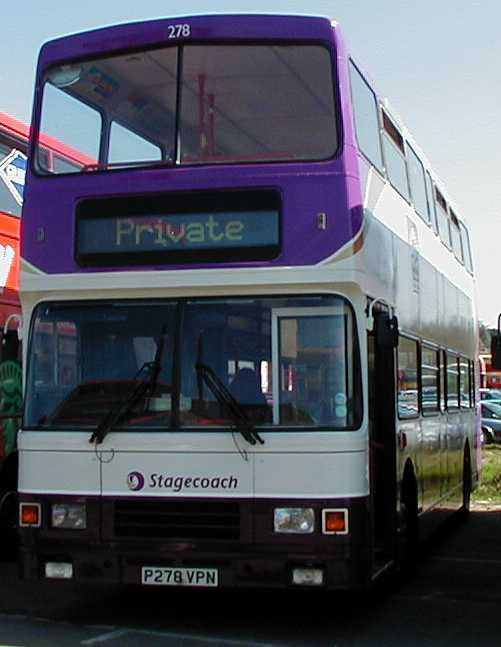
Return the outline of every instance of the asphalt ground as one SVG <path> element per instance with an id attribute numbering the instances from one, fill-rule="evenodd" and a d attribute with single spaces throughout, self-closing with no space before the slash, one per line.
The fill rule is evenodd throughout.
<path id="1" fill-rule="evenodd" d="M 301 646 L 358 647 L 488 646 L 499 647 L 501 642 L 501 511 L 483 506 L 472 511 L 467 522 L 454 521 L 424 547 L 415 572 L 402 581 L 390 583 L 367 595 L 328 593 L 317 591 L 243 591 L 176 589 L 82 585 L 69 582 L 19 582 L 15 563 L 0 563 L 0 647 L 72 647 L 78 645 L 104 645 L 108 647 L 150 646 L 185 647 L 219 646 L 224 647 L 297 647 Z"/>

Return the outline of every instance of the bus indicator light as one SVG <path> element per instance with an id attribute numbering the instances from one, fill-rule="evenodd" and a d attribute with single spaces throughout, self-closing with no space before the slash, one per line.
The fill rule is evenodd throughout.
<path id="1" fill-rule="evenodd" d="M 323 534 L 341 534 L 345 535 L 348 534 L 348 513 L 347 509 L 324 509 L 322 515 L 322 526 Z"/>
<path id="2" fill-rule="evenodd" d="M 41 505 L 37 503 L 20 503 L 20 527 L 41 527 Z"/>

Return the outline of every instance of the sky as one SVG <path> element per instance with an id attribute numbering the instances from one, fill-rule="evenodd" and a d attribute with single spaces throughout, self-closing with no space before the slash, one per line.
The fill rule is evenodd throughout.
<path id="1" fill-rule="evenodd" d="M 367 72 L 401 117 L 444 184 L 461 217 L 468 223 L 472 240 L 476 274 L 479 319 L 493 326 L 501 309 L 501 40 L 499 34 L 501 19 L 501 2 L 494 0 L 300 0 L 140 0 L 86 0 L 82 4 L 65 0 L 3 0 L 1 11 L 2 52 L 0 56 L 0 109 L 23 121 L 30 120 L 35 69 L 39 49 L 44 42 L 59 36 L 117 23 L 199 13 L 262 12 L 314 14 L 329 16 L 338 21 L 354 59 Z"/>

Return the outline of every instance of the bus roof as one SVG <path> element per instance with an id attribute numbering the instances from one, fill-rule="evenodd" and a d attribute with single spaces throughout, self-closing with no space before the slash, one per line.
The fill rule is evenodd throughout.
<path id="1" fill-rule="evenodd" d="M 196 39 L 235 39 L 235 30 L 241 29 L 246 39 L 261 38 L 278 38 L 291 39 L 332 37 L 333 22 L 330 18 L 323 16 L 306 15 L 253 13 L 241 14 L 231 14 L 204 14 L 169 17 L 139 22 L 118 24 L 62 37 L 46 42 L 41 49 L 39 60 L 39 69 L 67 59 L 97 55 L 103 52 L 117 51 L 151 46 L 156 44 L 164 46 L 170 41 L 167 29 L 168 25 L 179 24 L 188 19 L 192 28 L 191 38 L 172 38 L 173 43 Z"/>
<path id="2" fill-rule="evenodd" d="M 6 113 L 0 112 L 0 129 L 9 133 L 15 136 L 20 137 L 24 140 L 28 140 L 30 131 L 30 127 L 26 124 L 9 115 Z"/>

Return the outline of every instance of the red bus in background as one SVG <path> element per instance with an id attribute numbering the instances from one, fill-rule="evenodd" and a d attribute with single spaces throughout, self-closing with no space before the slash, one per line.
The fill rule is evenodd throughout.
<path id="1" fill-rule="evenodd" d="M 492 368 L 491 361 L 491 354 L 484 354 L 479 356 L 480 366 L 480 374 L 481 388 L 492 389 L 501 389 L 501 371 L 497 371 Z"/>
<path id="2" fill-rule="evenodd" d="M 29 127 L 4 113 L 0 113 L 0 413 L 2 417 L 0 421 L 0 493 L 6 489 L 11 489 L 13 477 L 5 471 L 12 472 L 5 459 L 15 453 L 16 435 L 19 420 L 15 418 L 4 418 L 10 413 L 15 414 L 20 411 L 22 404 L 22 380 L 20 346 L 16 330 L 20 320 L 21 310 L 19 298 L 20 226 L 29 133 Z M 0 506 L 0 521 L 2 511 Z"/>
<path id="3" fill-rule="evenodd" d="M 13 513 L 16 505 L 17 467 L 16 437 L 20 419 L 9 415 L 16 416 L 22 407 L 22 377 L 20 344 L 16 330 L 20 320 L 21 310 L 19 298 L 20 228 L 20 220 L 22 207 L 29 135 L 29 127 L 4 113 L 0 113 L 0 498 L 0 522 L 3 553 L 15 544 Z"/>
<path id="4" fill-rule="evenodd" d="M 5 113 L 0 112 L 0 529 L 12 528 L 16 514 L 17 464 L 16 438 L 20 419 L 19 414 L 22 408 L 22 387 L 21 346 L 17 331 L 21 314 L 19 294 L 20 235 L 22 209 L 30 127 Z M 96 160 L 89 159 L 49 137 L 41 135 L 44 163 L 56 173 L 73 168 L 77 170 L 85 164 L 93 164 Z M 5 544 L 5 534 L 1 533 L 0 540 Z"/>

